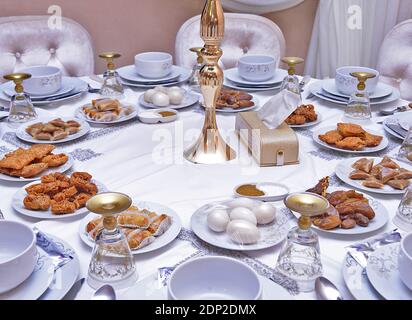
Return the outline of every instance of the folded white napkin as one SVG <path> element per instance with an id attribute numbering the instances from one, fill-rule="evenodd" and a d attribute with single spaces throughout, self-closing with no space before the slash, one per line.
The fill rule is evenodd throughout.
<path id="1" fill-rule="evenodd" d="M 268 101 L 257 111 L 258 115 L 265 125 L 272 129 L 277 127 L 282 124 L 285 119 L 301 104 L 301 99 L 299 95 L 288 90 L 282 90 Z"/>

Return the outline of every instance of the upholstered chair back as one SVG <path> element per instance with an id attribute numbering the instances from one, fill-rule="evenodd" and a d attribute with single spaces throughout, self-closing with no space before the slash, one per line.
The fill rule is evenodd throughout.
<path id="1" fill-rule="evenodd" d="M 48 22 L 51 16 L 19 16 L 15 17 L 0 17 L 0 78 L 5 74 L 18 71 L 26 66 L 41 65 L 49 65 L 61 68 L 64 75 L 73 76 L 79 76 L 94 74 L 94 55 L 90 35 L 81 25 L 70 19 L 62 17 L 61 28 L 57 24 L 50 29 Z"/>
<path id="2" fill-rule="evenodd" d="M 220 61 L 221 65 L 224 69 L 235 67 L 240 57 L 246 54 L 266 54 L 274 56 L 279 60 L 285 54 L 285 39 L 282 32 L 276 24 L 268 19 L 257 15 L 245 14 L 225 13 L 225 36 L 221 46 L 223 51 L 223 55 Z M 176 64 L 190 68 L 196 63 L 196 54 L 189 51 L 190 47 L 203 46 L 203 42 L 200 37 L 200 15 L 191 18 L 184 23 L 178 32 L 176 39 L 175 56 Z"/>
<path id="3" fill-rule="evenodd" d="M 412 19 L 403 22 L 397 25 L 388 33 L 383 42 L 380 50 L 377 67 L 381 74 L 381 80 L 399 89 L 401 93 L 401 98 L 412 101 Z"/>

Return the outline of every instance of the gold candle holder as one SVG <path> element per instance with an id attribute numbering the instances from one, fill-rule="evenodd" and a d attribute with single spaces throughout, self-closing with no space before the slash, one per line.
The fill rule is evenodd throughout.
<path id="1" fill-rule="evenodd" d="M 296 71 L 295 72 L 295 67 L 296 65 L 304 62 L 304 59 L 297 57 L 285 57 L 281 59 L 282 62 L 288 65 L 288 74 L 291 75 L 295 75 Z"/>
<path id="2" fill-rule="evenodd" d="M 200 70 L 199 77 L 200 89 L 204 99 L 205 117 L 202 133 L 196 142 L 186 150 L 184 152 L 184 157 L 188 160 L 195 163 L 211 164 L 220 163 L 234 159 L 236 155 L 235 151 L 224 141 L 219 132 L 216 121 L 216 102 L 221 90 L 223 82 L 223 72 L 218 65 L 218 61 L 222 55 L 220 44 L 224 36 L 224 16 L 222 6 L 220 0 L 207 0 L 201 16 L 200 29 L 200 35 L 205 44 L 201 51 L 201 56 L 205 65 Z"/>
<path id="3" fill-rule="evenodd" d="M 359 91 L 362 91 L 366 89 L 366 82 L 368 79 L 375 78 L 377 74 L 365 72 L 353 72 L 349 74 L 352 76 L 358 79 L 358 83 L 357 88 Z"/>
<path id="4" fill-rule="evenodd" d="M 107 69 L 110 70 L 115 70 L 114 59 L 121 57 L 121 54 L 114 52 L 104 52 L 100 54 L 99 53 L 99 57 L 106 60 L 107 64 Z"/>
<path id="5" fill-rule="evenodd" d="M 15 83 L 15 92 L 19 94 L 24 92 L 24 89 L 22 84 L 24 80 L 31 78 L 31 74 L 25 73 L 14 73 L 10 74 L 4 75 L 4 79 L 12 81 Z"/>

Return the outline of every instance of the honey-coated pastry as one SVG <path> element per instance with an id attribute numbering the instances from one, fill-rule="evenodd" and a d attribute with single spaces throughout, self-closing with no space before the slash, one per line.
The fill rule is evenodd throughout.
<path id="1" fill-rule="evenodd" d="M 383 167 L 381 171 L 378 173 L 377 178 L 379 180 L 384 184 L 393 179 L 394 179 L 394 177 L 398 175 L 398 171 L 396 170 L 385 167 Z"/>
<path id="2" fill-rule="evenodd" d="M 50 206 L 50 197 L 46 195 L 41 195 L 29 194 L 24 198 L 23 203 L 25 207 L 26 208 L 30 210 L 47 210 Z"/>
<path id="3" fill-rule="evenodd" d="M 316 121 L 318 116 L 317 115 L 315 111 L 314 106 L 309 104 L 310 105 L 302 105 L 297 108 L 293 113 L 288 116 L 285 121 L 287 124 L 294 125 L 301 125 L 307 122 L 311 122 Z"/>
<path id="4" fill-rule="evenodd" d="M 365 180 L 371 178 L 371 175 L 363 171 L 359 170 L 355 170 L 350 173 L 349 178 L 353 180 Z"/>
<path id="5" fill-rule="evenodd" d="M 400 168 L 397 175 L 395 176 L 394 180 L 397 179 L 401 180 L 406 179 L 412 179 L 412 172 L 406 169 L 402 168 Z"/>
<path id="6" fill-rule="evenodd" d="M 52 214 L 58 215 L 69 214 L 73 213 L 76 211 L 76 207 L 74 203 L 67 200 L 60 201 L 62 202 L 51 201 L 51 210 Z"/>
<path id="7" fill-rule="evenodd" d="M 35 163 L 26 166 L 19 170 L 12 170 L 8 173 L 12 176 L 17 176 L 25 178 L 30 178 L 35 176 L 39 174 L 48 168 L 48 165 L 45 163 Z"/>
<path id="8" fill-rule="evenodd" d="M 336 130 L 333 130 L 329 131 L 324 134 L 319 135 L 319 139 L 322 141 L 326 142 L 328 144 L 335 144 L 343 139 L 343 136 Z"/>
<path id="9" fill-rule="evenodd" d="M 361 200 L 345 202 L 340 204 L 335 207 L 339 214 L 339 215 L 343 216 L 352 215 L 356 213 L 359 213 L 365 216 L 369 219 L 373 219 L 375 217 L 375 213 L 371 206 L 369 204 L 367 200 L 368 199 L 364 199 L 367 201 Z"/>
<path id="10" fill-rule="evenodd" d="M 122 213 L 121 215 L 120 213 L 117 219 L 119 225 L 121 226 L 125 226 L 135 228 L 142 228 L 146 229 L 150 224 L 150 221 L 148 216 L 147 215 L 139 214 L 126 214 Z"/>
<path id="11" fill-rule="evenodd" d="M 123 229 L 123 231 L 125 234 L 127 238 L 129 246 L 132 249 L 139 249 L 149 244 L 155 240 L 155 239 L 150 232 L 146 230 L 134 229 L 127 230 Z"/>
<path id="12" fill-rule="evenodd" d="M 34 153 L 36 159 L 41 159 L 52 152 L 55 148 L 55 146 L 48 144 L 35 144 L 28 149 L 29 152 Z"/>
<path id="13" fill-rule="evenodd" d="M 367 173 L 370 173 L 374 163 L 374 160 L 372 159 L 362 158 L 358 160 L 352 165 L 352 168 L 363 171 Z"/>
<path id="14" fill-rule="evenodd" d="M 353 215 L 353 216 L 357 224 L 358 225 L 363 227 L 367 227 L 369 225 L 370 219 L 368 219 L 365 215 L 358 213 L 357 213 Z"/>
<path id="15" fill-rule="evenodd" d="M 371 178 L 362 182 L 362 185 L 366 187 L 378 189 L 380 189 L 384 188 L 384 184 L 375 178 Z"/>
<path id="16" fill-rule="evenodd" d="M 338 123 L 337 126 L 338 132 L 344 137 L 354 137 L 365 138 L 365 134 L 366 132 L 360 125 L 349 123 Z"/>
<path id="17" fill-rule="evenodd" d="M 36 158 L 35 154 L 28 152 L 26 153 L 17 155 L 3 158 L 0 162 L 0 167 L 2 168 L 18 170 L 22 169 L 25 166 L 29 164 L 35 160 Z"/>
<path id="18" fill-rule="evenodd" d="M 338 141 L 335 143 L 338 148 L 346 149 L 356 151 L 362 150 L 366 145 L 366 142 L 362 139 L 358 137 L 347 137 L 342 140 Z"/>
<path id="19" fill-rule="evenodd" d="M 383 139 L 383 137 L 381 136 L 371 134 L 367 132 L 365 132 L 365 138 L 366 146 L 369 147 L 375 147 L 379 145 Z"/>
<path id="20" fill-rule="evenodd" d="M 60 154 L 56 154 L 48 155 L 41 159 L 41 162 L 45 163 L 49 167 L 58 167 L 64 164 L 68 161 L 68 157 L 66 154 L 62 153 Z"/>
<path id="21" fill-rule="evenodd" d="M 76 195 L 75 195 L 73 199 L 73 203 L 75 204 L 77 210 L 78 209 L 85 207 L 86 203 L 92 196 L 86 193 L 80 193 Z"/>
<path id="22" fill-rule="evenodd" d="M 78 192 L 75 186 L 72 186 L 58 193 L 53 196 L 53 200 L 60 202 L 66 200 L 68 200 L 76 195 Z"/>
<path id="23" fill-rule="evenodd" d="M 403 190 L 410 185 L 410 181 L 405 179 L 394 179 L 389 181 L 388 180 L 387 184 L 392 187 L 399 190 Z"/>
<path id="24" fill-rule="evenodd" d="M 155 236 L 159 236 L 163 234 L 170 226 L 172 222 L 170 217 L 165 214 L 161 214 L 160 216 L 151 223 L 147 230 L 153 234 Z"/>
<path id="25" fill-rule="evenodd" d="M 330 216 L 319 218 L 314 219 L 313 223 L 318 227 L 325 230 L 329 230 L 334 229 L 340 226 L 342 222 L 338 215 L 331 215 Z"/>
<path id="26" fill-rule="evenodd" d="M 380 165 L 387 168 L 394 169 L 398 169 L 401 167 L 398 164 L 389 157 L 388 156 L 384 156 L 382 160 L 379 164 Z"/>
<path id="27" fill-rule="evenodd" d="M 341 228 L 344 229 L 351 229 L 355 227 L 356 225 L 356 220 L 355 220 L 351 218 L 347 218 L 349 219 L 344 219 L 341 224 Z"/>
<path id="28" fill-rule="evenodd" d="M 79 178 L 88 182 L 90 182 L 92 178 L 92 175 L 88 174 L 90 173 L 84 172 L 75 172 L 70 176 L 74 178 Z"/>
<path id="29" fill-rule="evenodd" d="M 314 187 L 307 190 L 306 191 L 320 195 L 324 197 L 326 197 L 327 190 L 329 186 L 329 176 L 327 176 L 318 181 L 317 185 Z"/>

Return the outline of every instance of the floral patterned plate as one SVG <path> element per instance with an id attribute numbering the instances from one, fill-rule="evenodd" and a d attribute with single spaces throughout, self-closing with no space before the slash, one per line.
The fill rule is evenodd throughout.
<path id="1" fill-rule="evenodd" d="M 398 242 L 397 244 L 387 245 L 380 248 L 371 253 L 369 257 L 367 267 L 366 266 L 367 275 L 374 288 L 387 300 L 412 300 L 412 290 L 410 290 L 404 285 L 399 276 L 398 265 L 398 257 L 400 246 Z"/>

